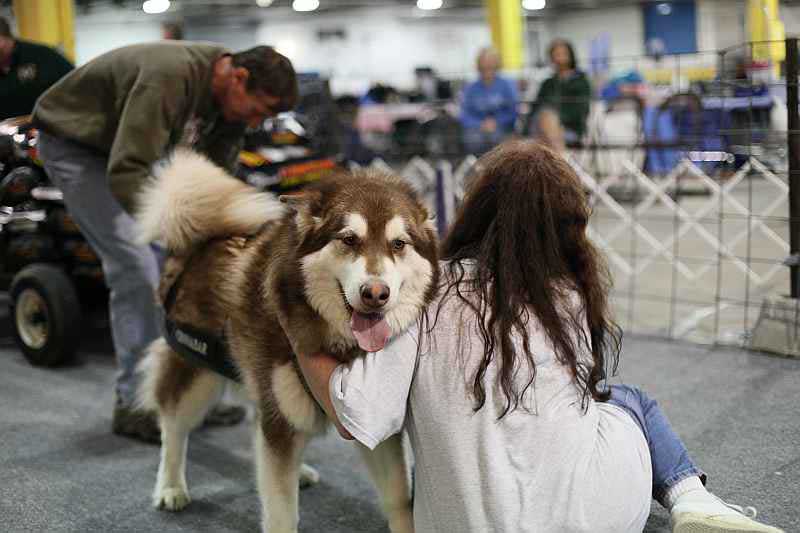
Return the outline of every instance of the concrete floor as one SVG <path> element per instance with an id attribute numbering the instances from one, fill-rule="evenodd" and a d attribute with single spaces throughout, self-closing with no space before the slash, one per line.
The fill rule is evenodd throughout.
<path id="1" fill-rule="evenodd" d="M 110 426 L 114 364 L 108 340 L 102 335 L 89 341 L 76 364 L 60 369 L 31 368 L 6 336 L 0 345 L 0 532 L 175 532 L 180 531 L 251 532 L 259 529 L 259 508 L 250 458 L 250 434 L 247 427 L 199 430 L 190 443 L 188 476 L 193 502 L 184 512 L 173 514 L 152 510 L 149 499 L 158 463 L 158 448 L 111 435 Z M 618 381 L 639 384 L 658 399 L 700 465 L 710 473 L 710 489 L 730 502 L 756 506 L 762 519 L 789 532 L 800 531 L 800 482 L 800 362 L 730 349 L 710 350 L 702 347 L 642 338 L 626 338 Z M 355 449 L 332 433 L 311 443 L 305 461 L 316 466 L 322 475 L 322 483 L 301 493 L 301 532 L 356 533 L 387 532 L 374 492 Z M 655 503 L 645 532 L 669 532 L 668 515 Z"/>

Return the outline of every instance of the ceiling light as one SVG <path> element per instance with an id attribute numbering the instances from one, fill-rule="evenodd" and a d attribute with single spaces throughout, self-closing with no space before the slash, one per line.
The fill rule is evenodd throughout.
<path id="1" fill-rule="evenodd" d="M 168 10 L 170 6 L 170 0 L 148 0 L 143 3 L 142 8 L 145 13 L 150 14 L 155 14 L 162 13 Z"/>
<path id="2" fill-rule="evenodd" d="M 672 6 L 668 3 L 664 2 L 657 5 L 657 9 L 660 15 L 670 15 L 672 12 Z"/>
<path id="3" fill-rule="evenodd" d="M 438 9 L 442 7 L 442 0 L 417 0 L 417 8 L 424 10 L 433 10 Z"/>
<path id="4" fill-rule="evenodd" d="M 265 8 L 263 7 L 268 7 L 273 4 L 273 0 L 256 0 L 256 4 L 260 7 Z"/>
<path id="5" fill-rule="evenodd" d="M 292 6 L 295 11 L 302 12 L 307 12 L 316 10 L 319 6 L 319 0 L 293 0 Z"/>
<path id="6" fill-rule="evenodd" d="M 522 7 L 527 10 L 540 10 L 546 8 L 546 0 L 522 0 Z"/>

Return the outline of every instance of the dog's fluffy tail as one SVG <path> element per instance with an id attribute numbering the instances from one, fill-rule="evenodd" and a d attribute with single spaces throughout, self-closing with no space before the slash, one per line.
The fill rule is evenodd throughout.
<path id="1" fill-rule="evenodd" d="M 260 192 L 232 176 L 200 154 L 186 149 L 175 150 L 170 160 L 154 173 L 139 195 L 137 219 L 139 227 L 139 242 L 162 241 L 170 251 L 181 253 L 199 243 L 218 236 L 245 235 L 255 232 L 263 223 L 283 217 L 285 207 L 273 194 Z"/>

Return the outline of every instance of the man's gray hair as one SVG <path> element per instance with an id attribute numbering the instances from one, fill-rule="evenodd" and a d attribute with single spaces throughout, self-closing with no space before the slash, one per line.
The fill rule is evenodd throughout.
<path id="1" fill-rule="evenodd" d="M 499 68 L 502 62 L 502 58 L 498 50 L 492 46 L 487 46 L 480 49 L 476 59 L 476 65 L 479 65 L 480 61 L 485 57 L 493 58 Z"/>

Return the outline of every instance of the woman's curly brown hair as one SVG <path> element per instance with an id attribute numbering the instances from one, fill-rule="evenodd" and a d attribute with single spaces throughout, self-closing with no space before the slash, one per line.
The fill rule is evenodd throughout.
<path id="1" fill-rule="evenodd" d="M 490 151 L 477 163 L 477 176 L 467 191 L 455 221 L 441 246 L 441 258 L 446 261 L 442 301 L 455 294 L 475 315 L 485 351 L 473 380 L 475 410 L 482 408 L 486 400 L 484 377 L 491 362 L 499 357 L 498 381 L 507 402 L 499 418 L 516 409 L 526 391 L 534 382 L 536 370 L 530 344 L 528 323 L 531 313 L 537 319 L 553 346 L 558 360 L 569 368 L 581 392 L 584 409 L 588 406 L 588 396 L 603 402 L 610 396 L 599 383 L 607 377 L 608 364 L 614 374 L 618 361 L 622 331 L 611 321 L 608 305 L 610 277 L 603 258 L 586 234 L 590 208 L 578 177 L 566 161 L 550 149 L 529 141 L 509 141 Z M 528 381 L 521 389 L 514 379 L 526 363 L 529 368 Z M 565 304 L 576 291 L 582 304 L 577 310 Z M 514 336 L 521 339 L 522 354 L 513 341 Z M 584 316 L 588 327 L 588 339 L 583 324 Z"/>

